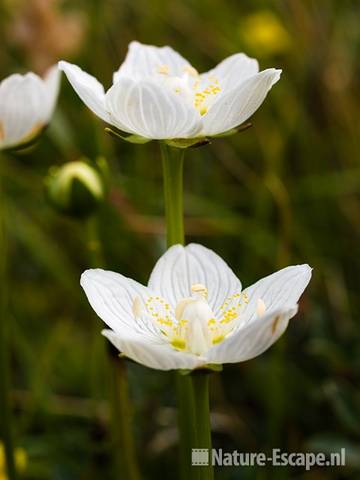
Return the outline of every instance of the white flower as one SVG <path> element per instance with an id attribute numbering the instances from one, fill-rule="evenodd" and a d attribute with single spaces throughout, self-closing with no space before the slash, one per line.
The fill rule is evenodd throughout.
<path id="1" fill-rule="evenodd" d="M 31 72 L 24 75 L 16 74 L 11 75 L 5 79 L 0 84 L 0 149 L 17 147 L 26 144 L 36 137 L 45 126 L 49 123 L 55 107 L 58 95 L 60 82 L 60 72 L 57 66 L 53 66 L 48 71 L 43 79 Z"/>
<path id="2" fill-rule="evenodd" d="M 232 55 L 208 72 L 200 74 L 178 53 L 168 46 L 158 47 L 132 42 L 125 60 L 113 77 L 113 86 L 105 93 L 102 85 L 93 77 L 75 65 L 62 61 L 58 65 L 64 71 L 73 87 L 84 103 L 98 116 L 106 122 L 125 132 L 150 139 L 185 139 L 219 135 L 231 130 L 246 121 L 259 107 L 274 83 L 280 79 L 281 70 L 272 68 L 259 72 L 258 62 L 242 53 Z"/>
<path id="3" fill-rule="evenodd" d="M 311 278 L 311 269 L 308 265 L 290 266 L 264 278 L 243 291 L 239 280 L 223 260 L 212 251 L 198 244 L 191 244 L 186 247 L 178 245 L 171 247 L 158 261 L 152 273 L 147 287 L 117 273 L 97 269 L 84 271 L 81 280 L 81 284 L 92 307 L 98 315 L 111 329 L 102 332 L 124 355 L 149 367 L 162 370 L 177 369 L 195 369 L 206 365 L 241 362 L 260 355 L 274 343 L 286 329 L 288 322 L 297 312 L 297 302 Z"/>

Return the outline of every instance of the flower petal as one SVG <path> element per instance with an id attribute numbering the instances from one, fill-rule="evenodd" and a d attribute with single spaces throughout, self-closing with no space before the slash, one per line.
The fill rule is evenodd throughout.
<path id="1" fill-rule="evenodd" d="M 123 77 L 129 77 L 135 80 L 140 80 L 160 74 L 163 71 L 172 76 L 181 76 L 186 68 L 190 67 L 189 62 L 169 46 L 159 47 L 149 45 L 145 45 L 135 41 L 130 43 L 128 52 L 124 62 L 123 62 L 118 71 L 114 73 L 113 80 L 114 84 Z"/>
<path id="2" fill-rule="evenodd" d="M 45 119 L 48 123 L 54 111 L 59 93 L 61 76 L 61 72 L 58 67 L 58 65 L 54 65 L 47 71 L 45 76 L 43 80 L 47 97 L 47 103 L 45 111 Z"/>
<path id="3" fill-rule="evenodd" d="M 112 344 L 121 352 L 131 359 L 148 367 L 161 370 L 184 369 L 193 369 L 205 364 L 204 359 L 191 354 L 177 351 L 168 344 L 160 341 L 150 340 L 138 335 L 128 335 L 127 332 L 116 333 L 110 330 L 105 330 L 101 333 L 109 339 Z"/>
<path id="4" fill-rule="evenodd" d="M 222 364 L 223 363 L 235 363 L 245 361 L 253 358 L 261 354 L 265 351 L 283 334 L 287 327 L 289 321 L 297 312 L 297 306 L 271 311 L 262 317 L 259 317 L 253 322 L 240 329 L 219 344 L 211 348 L 206 355 L 208 363 Z"/>
<path id="5" fill-rule="evenodd" d="M 46 94 L 43 81 L 36 75 L 32 73 L 28 73 L 25 75 L 13 74 L 1 82 L 0 87 L 0 115 L 1 135 L 0 140 L 1 148 L 13 146 L 20 144 L 28 138 L 32 133 L 36 134 L 45 124 L 45 110 L 47 103 Z"/>
<path id="6" fill-rule="evenodd" d="M 123 77 L 106 93 L 106 106 L 114 122 L 118 122 L 124 125 L 124 130 L 131 133 L 135 133 L 147 138 L 156 139 L 187 138 L 196 136 L 202 128 L 202 123 L 196 111 L 179 99 L 176 95 L 153 80 L 146 80 L 137 82 L 132 79 Z"/>
<path id="7" fill-rule="evenodd" d="M 281 70 L 273 69 L 268 69 L 254 75 L 243 82 L 239 86 L 220 96 L 209 109 L 208 113 L 202 117 L 204 125 L 204 134 L 209 136 L 222 133 L 240 125 L 252 115 L 261 105 L 270 89 L 280 79 Z"/>
<path id="8" fill-rule="evenodd" d="M 99 117 L 106 122 L 111 123 L 109 116 L 105 108 L 105 95 L 104 88 L 98 80 L 94 77 L 85 72 L 79 66 L 61 60 L 58 65 L 60 70 L 64 71 L 70 83 L 78 95 L 88 108 L 94 112 Z"/>
<path id="9" fill-rule="evenodd" d="M 311 278 L 312 269 L 306 264 L 302 265 L 290 266 L 276 272 L 260 280 L 251 286 L 245 289 L 243 293 L 247 294 L 249 301 L 242 313 L 243 319 L 242 325 L 254 321 L 258 317 L 257 312 L 257 307 L 259 298 L 264 304 L 265 312 L 277 310 L 285 307 L 289 305 L 296 305 L 299 299 L 309 282 Z"/>
<path id="10" fill-rule="evenodd" d="M 133 311 L 134 301 L 137 298 L 144 302 L 152 293 L 148 288 L 131 279 L 127 278 L 120 274 L 113 272 L 100 269 L 93 269 L 85 271 L 82 275 L 80 283 L 85 292 L 90 304 L 99 317 L 111 328 L 116 332 L 123 332 L 127 335 L 132 335 L 140 332 L 144 337 L 157 338 L 157 329 L 148 316 L 142 316 L 138 319 L 136 319 Z"/>
<path id="11" fill-rule="evenodd" d="M 185 247 L 180 245 L 176 245 L 168 249 L 166 253 L 158 260 L 151 274 L 148 284 L 150 288 L 163 296 L 174 308 L 181 299 L 189 297 L 191 293 L 191 286 L 198 283 L 205 285 L 208 290 L 208 302 L 216 317 L 219 313 L 220 309 L 226 298 L 235 293 L 241 291 L 241 282 L 235 275 L 225 262 L 213 251 L 198 244 L 190 244 Z"/>
<path id="12" fill-rule="evenodd" d="M 201 74 L 201 78 L 213 78 L 219 81 L 223 93 L 226 92 L 242 83 L 248 78 L 258 73 L 259 71 L 259 66 L 257 60 L 249 57 L 243 53 L 238 53 L 228 57 L 221 62 L 213 69 L 208 72 Z"/>

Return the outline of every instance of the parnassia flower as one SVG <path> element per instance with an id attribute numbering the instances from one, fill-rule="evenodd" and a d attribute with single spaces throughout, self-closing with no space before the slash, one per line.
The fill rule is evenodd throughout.
<path id="1" fill-rule="evenodd" d="M 179 369 L 194 369 L 216 364 L 241 362 L 258 356 L 271 346 L 284 332 L 290 319 L 297 313 L 297 302 L 311 278 L 311 268 L 307 265 L 290 266 L 264 278 L 243 291 L 241 283 L 224 261 L 212 251 L 198 244 L 191 244 L 185 247 L 178 245 L 171 247 L 158 261 L 152 273 L 147 287 L 118 273 L 96 269 L 85 271 L 81 278 L 81 284 L 93 309 L 110 328 L 102 332 L 125 356 L 149 367 L 162 370 Z"/>
<path id="2" fill-rule="evenodd" d="M 185 59 L 170 47 L 158 47 L 132 42 L 125 60 L 113 77 L 113 86 L 105 93 L 103 86 L 94 77 L 82 71 L 78 66 L 62 61 L 58 65 L 64 71 L 73 87 L 84 103 L 98 116 L 121 131 L 134 135 L 139 139 L 157 139 L 161 140 L 202 138 L 220 135 L 237 127 L 249 118 L 260 106 L 274 83 L 280 79 L 281 70 L 272 68 L 259 72 L 258 62 L 242 53 L 235 54 L 225 59 L 212 70 L 201 74 Z"/>
<path id="3" fill-rule="evenodd" d="M 58 95 L 60 82 L 60 72 L 57 66 L 53 66 L 48 71 L 43 79 L 31 72 L 24 75 L 16 74 L 11 75 L 5 79 L 0 84 L 0 150 L 10 148 L 15 148 L 23 146 L 27 144 L 33 140 L 49 122 L 53 113 L 56 103 Z"/>

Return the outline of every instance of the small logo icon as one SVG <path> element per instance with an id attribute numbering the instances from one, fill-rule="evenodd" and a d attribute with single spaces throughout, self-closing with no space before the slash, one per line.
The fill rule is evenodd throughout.
<path id="1" fill-rule="evenodd" d="M 209 464 L 209 450 L 207 449 L 194 449 L 193 447 L 192 452 L 192 466 L 208 466 Z"/>

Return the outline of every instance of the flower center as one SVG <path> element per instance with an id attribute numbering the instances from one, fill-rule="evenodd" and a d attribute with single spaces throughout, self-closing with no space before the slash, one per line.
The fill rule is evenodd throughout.
<path id="1" fill-rule="evenodd" d="M 177 304 L 174 311 L 169 303 L 159 296 L 149 296 L 143 304 L 139 296 L 134 299 L 132 309 L 135 319 L 140 322 L 144 314 L 151 317 L 157 331 L 176 350 L 187 352 L 200 356 L 204 354 L 214 345 L 221 343 L 226 337 L 232 333 L 242 320 L 241 315 L 245 307 L 249 302 L 246 292 L 236 293 L 227 298 L 220 308 L 220 312 L 216 317 L 208 302 L 208 290 L 204 284 L 192 284 L 190 296 L 182 299 Z M 257 301 L 256 313 L 260 318 L 266 313 L 266 307 L 264 302 L 260 297 Z"/>
<path id="2" fill-rule="evenodd" d="M 150 310 L 155 316 L 160 327 L 161 332 L 167 340 L 175 349 L 192 353 L 199 356 L 205 354 L 210 347 L 223 341 L 226 337 L 233 330 L 239 319 L 240 313 L 243 307 L 247 302 L 247 298 L 246 294 L 238 293 L 233 295 L 226 300 L 221 308 L 220 320 L 218 320 L 208 303 L 208 290 L 203 284 L 193 284 L 191 287 L 191 296 L 180 300 L 176 306 L 174 314 L 176 322 L 171 317 L 170 307 L 167 303 L 163 304 L 165 311 L 160 314 L 158 307 L 156 313 L 154 313 L 154 306 L 149 306 Z M 160 298 L 160 305 L 162 301 Z"/>
<path id="3" fill-rule="evenodd" d="M 170 342 L 176 349 L 180 339 L 181 340 L 185 350 L 200 356 L 207 351 L 212 345 L 212 335 L 208 324 L 209 320 L 214 320 L 214 315 L 207 301 L 208 290 L 203 284 L 194 284 L 191 288 L 191 297 L 182 299 L 177 305 L 175 311 L 175 317 L 180 328 L 175 330 L 174 337 Z"/>
<path id="4" fill-rule="evenodd" d="M 196 69 L 190 66 L 184 66 L 182 75 L 172 75 L 170 67 L 165 64 L 157 66 L 156 73 L 160 75 L 167 86 L 169 88 L 176 94 L 181 96 L 199 112 L 201 116 L 205 115 L 213 102 L 215 96 L 222 91 L 218 79 L 210 75 L 211 76 L 204 77 L 199 74 Z"/>

